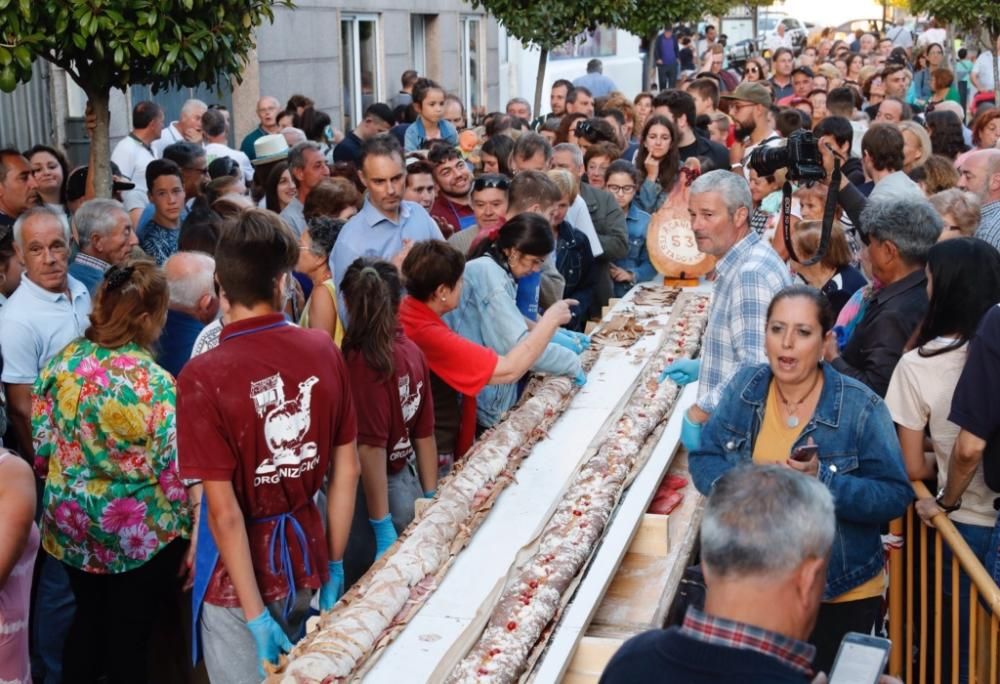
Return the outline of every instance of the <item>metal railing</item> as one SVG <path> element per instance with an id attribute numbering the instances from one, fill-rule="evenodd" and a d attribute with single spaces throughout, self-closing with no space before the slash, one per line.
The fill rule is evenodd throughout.
<path id="1" fill-rule="evenodd" d="M 960 682 L 960 637 L 964 631 L 968 635 L 967 682 L 980 684 L 1000 682 L 998 667 L 1000 659 L 1000 589 L 944 512 L 933 518 L 934 528 L 924 525 L 911 504 L 904 518 L 892 522 L 889 533 L 904 537 L 903 547 L 889 551 L 889 633 L 893 645 L 890 658 L 890 672 L 908 684 Z M 959 575 L 970 580 L 966 619 L 962 625 L 959 595 Z M 946 611 L 944 604 L 943 568 L 950 563 L 950 606 Z M 917 498 L 932 497 L 931 493 L 922 482 L 912 482 Z M 947 562 L 944 555 L 945 545 L 951 552 Z"/>

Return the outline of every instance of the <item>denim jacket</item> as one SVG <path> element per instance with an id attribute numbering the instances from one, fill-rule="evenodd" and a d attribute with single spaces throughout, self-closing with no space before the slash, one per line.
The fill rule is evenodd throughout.
<path id="1" fill-rule="evenodd" d="M 815 411 L 799 437 L 796 446 L 806 443 L 810 436 L 819 447 L 819 478 L 829 489 L 834 497 L 837 525 L 827 576 L 823 600 L 836 597 L 876 576 L 885 566 L 879 526 L 902 515 L 913 498 L 913 491 L 904 470 L 901 450 L 890 414 L 882 400 L 863 384 L 838 372 L 823 362 L 824 385 Z M 690 456 L 690 471 L 697 490 L 707 495 L 718 478 L 734 466 L 751 463 L 754 446 L 761 427 L 772 373 L 768 364 L 741 369 L 728 385 L 718 406 L 703 429 L 701 444 Z"/>
<path id="2" fill-rule="evenodd" d="M 515 304 L 516 288 L 515 278 L 486 254 L 466 264 L 459 308 L 445 315 L 444 319 L 455 332 L 474 342 L 492 349 L 501 355 L 508 354 L 528 332 L 527 322 Z M 477 397 L 477 423 L 488 428 L 497 423 L 503 414 L 513 406 L 517 398 L 517 383 L 486 386 Z M 572 351 L 551 342 L 532 367 L 533 371 L 574 377 L 581 369 L 579 357 Z"/>
<path id="3" fill-rule="evenodd" d="M 651 218 L 650 214 L 644 211 L 634 201 L 630 204 L 626 218 L 629 248 L 627 256 L 614 262 L 617 266 L 635 274 L 635 280 L 631 283 L 614 282 L 615 297 L 622 297 L 636 284 L 651 280 L 656 274 L 656 270 L 651 263 L 646 246 L 646 237 Z"/>

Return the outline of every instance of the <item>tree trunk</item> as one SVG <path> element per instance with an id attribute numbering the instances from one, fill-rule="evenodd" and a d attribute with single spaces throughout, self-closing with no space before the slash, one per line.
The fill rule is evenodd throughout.
<path id="1" fill-rule="evenodd" d="M 655 61 L 657 56 L 655 53 L 658 34 L 654 32 L 651 36 L 647 36 L 647 48 L 643 64 L 642 90 L 648 92 L 651 90 L 651 85 L 653 77 L 653 72 L 655 68 Z"/>
<path id="2" fill-rule="evenodd" d="M 996 47 L 1000 41 L 1000 33 L 994 33 L 990 32 L 990 38 L 992 42 L 991 51 L 993 58 L 994 92 L 994 102 L 997 107 L 1000 107 L 1000 60 L 1000 50 Z"/>
<path id="3" fill-rule="evenodd" d="M 89 104 L 96 119 L 96 124 L 90 144 L 91 145 L 89 174 L 91 178 L 96 197 L 103 198 L 112 198 L 112 180 L 110 166 L 110 139 L 109 135 L 110 117 L 109 103 L 110 99 L 110 91 L 106 89 L 100 92 L 92 91 L 87 92 Z"/>
<path id="4" fill-rule="evenodd" d="M 549 51 L 547 48 L 542 48 L 540 52 L 534 99 L 534 112 L 539 113 L 541 110 L 542 95 L 546 68 Z"/>

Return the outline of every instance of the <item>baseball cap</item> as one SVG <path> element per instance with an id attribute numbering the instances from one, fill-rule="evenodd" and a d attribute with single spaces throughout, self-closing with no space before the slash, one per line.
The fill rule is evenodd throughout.
<path id="1" fill-rule="evenodd" d="M 720 99 L 738 100 L 768 107 L 772 105 L 773 99 L 770 89 L 766 86 L 759 82 L 741 82 L 731 93 L 724 93 L 720 95 Z"/>
<path id="2" fill-rule="evenodd" d="M 804 74 L 810 78 L 814 78 L 815 74 L 811 68 L 807 66 L 797 66 L 791 73 L 792 77 L 793 76 L 798 73 Z"/>
<path id="3" fill-rule="evenodd" d="M 83 197 L 86 193 L 86 185 L 88 166 L 81 166 L 74 170 L 70 175 L 67 181 L 67 200 L 72 201 Z M 123 176 L 119 167 L 113 162 L 111 162 L 111 169 L 113 180 L 112 192 L 120 192 L 134 189 L 136 184 L 130 181 L 127 177 Z"/>

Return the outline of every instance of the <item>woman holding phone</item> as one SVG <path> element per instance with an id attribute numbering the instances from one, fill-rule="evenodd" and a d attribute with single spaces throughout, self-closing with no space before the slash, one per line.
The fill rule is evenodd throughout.
<path id="1" fill-rule="evenodd" d="M 814 670 L 829 671 L 844 635 L 851 631 L 869 633 L 880 613 L 884 582 L 884 559 L 879 526 L 901 516 L 914 496 L 904 469 L 902 455 L 891 417 L 882 400 L 868 388 L 822 362 L 824 341 L 832 335 L 833 317 L 825 296 L 813 287 L 792 284 L 775 295 L 766 314 L 765 345 L 769 363 L 740 371 L 729 383 L 718 407 L 703 429 L 700 448 L 691 453 L 690 469 L 696 487 L 706 496 L 720 475 L 741 464 L 783 464 L 811 477 L 818 477 L 832 492 L 836 504 L 837 532 L 829 564 L 823 600 L 810 642 L 817 647 Z"/>

